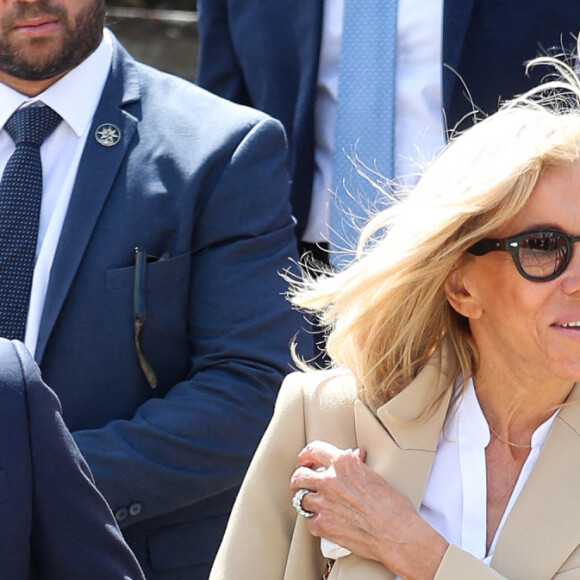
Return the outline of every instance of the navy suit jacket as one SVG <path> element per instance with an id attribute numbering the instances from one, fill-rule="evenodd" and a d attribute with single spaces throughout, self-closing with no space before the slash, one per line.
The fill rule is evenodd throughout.
<path id="1" fill-rule="evenodd" d="M 323 0 L 198 0 L 200 37 L 201 41 L 197 79 L 200 85 L 226 98 L 258 108 L 281 120 L 288 132 L 290 147 L 288 166 L 292 181 L 292 205 L 298 221 L 297 235 L 302 234 L 308 215 L 312 185 L 314 150 L 314 103 L 322 24 Z M 538 55 L 540 50 L 563 44 L 569 48 L 575 44 L 570 34 L 577 34 L 580 27 L 580 1 L 572 0 L 445 0 L 443 32 L 443 103 L 448 127 L 453 128 L 473 109 L 465 91 L 466 86 L 475 105 L 486 113 L 495 112 L 499 101 L 521 93 L 538 82 L 544 71 L 525 76 L 523 63 Z"/>
<path id="2" fill-rule="evenodd" d="M 45 380 L 60 397 L 65 420 L 148 578 L 206 578 L 234 497 L 253 452 L 269 420 L 281 379 L 290 369 L 289 342 L 304 323 L 283 297 L 286 286 L 279 274 L 297 252 L 288 194 L 285 136 L 281 124 L 261 113 L 220 99 L 198 87 L 134 61 L 115 40 L 112 66 L 83 154 L 51 272 L 36 353 Z M 150 388 L 138 360 L 134 339 L 135 247 L 148 253 L 145 290 L 136 297 L 145 299 L 146 321 L 141 337 L 141 349 L 159 380 L 156 389 Z M 108 146 L 100 144 L 96 136 L 113 136 Z"/>
<path id="3" fill-rule="evenodd" d="M 144 579 L 134 556 L 125 543 L 106 502 L 94 485 L 91 474 L 63 421 L 57 396 L 42 382 L 38 368 L 23 344 L 0 338 L 0 578 L 12 580 L 44 579 L 79 580 Z"/>

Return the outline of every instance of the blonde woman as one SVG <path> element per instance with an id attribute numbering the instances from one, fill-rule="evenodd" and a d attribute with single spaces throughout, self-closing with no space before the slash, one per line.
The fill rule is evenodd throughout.
<path id="1" fill-rule="evenodd" d="M 306 284 L 293 298 L 296 304 L 319 314 L 330 329 L 327 345 L 333 369 L 296 373 L 285 379 L 272 421 L 248 471 L 210 579 L 319 580 L 323 574 L 332 580 L 443 579 L 580 579 L 580 404 L 580 249 L 580 111 L 554 98 L 549 108 L 521 98 L 453 140 L 407 197 L 374 219 L 365 233 L 387 232 L 346 270 Z M 569 89 L 579 96 L 577 80 L 571 79 Z"/>

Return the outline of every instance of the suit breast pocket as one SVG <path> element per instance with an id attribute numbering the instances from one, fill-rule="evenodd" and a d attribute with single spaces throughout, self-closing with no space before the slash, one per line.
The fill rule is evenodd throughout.
<path id="1" fill-rule="evenodd" d="M 151 387 L 157 383 L 162 387 L 155 392 L 162 393 L 165 388 L 184 378 L 188 371 L 189 357 L 189 331 L 191 252 L 174 257 L 148 261 L 138 266 L 107 270 L 105 279 L 107 303 L 103 323 L 117 329 L 115 340 L 133 353 L 132 360 L 140 366 Z M 120 357 L 123 353 L 117 348 L 114 355 Z M 126 329 L 119 335 L 119 327 Z M 121 323 L 121 318 L 127 322 Z"/>
<path id="2" fill-rule="evenodd" d="M 175 257 L 165 258 L 161 258 L 146 262 L 145 271 L 146 289 L 150 291 L 170 283 L 188 282 L 190 273 L 191 253 L 188 252 Z M 125 288 L 133 288 L 135 284 L 136 267 L 133 265 L 128 267 L 111 269 L 106 272 L 105 283 L 107 292 L 112 291 L 121 290 Z"/>
<path id="3" fill-rule="evenodd" d="M 109 307 L 115 310 L 114 316 L 129 316 L 132 321 L 138 316 L 145 316 L 147 329 L 143 331 L 143 340 L 154 339 L 171 341 L 177 337 L 173 336 L 176 332 L 183 333 L 186 327 L 189 307 L 189 296 L 191 265 L 191 252 L 174 257 L 157 259 L 153 261 L 143 261 L 138 268 L 134 265 L 130 267 L 108 270 L 105 281 Z"/>

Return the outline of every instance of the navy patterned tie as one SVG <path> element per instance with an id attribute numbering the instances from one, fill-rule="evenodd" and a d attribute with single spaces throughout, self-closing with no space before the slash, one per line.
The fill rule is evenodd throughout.
<path id="1" fill-rule="evenodd" d="M 35 259 L 42 194 L 42 170 L 40 154 L 40 147 L 44 140 L 51 134 L 61 121 L 61 117 L 48 106 L 22 108 L 15 112 L 9 119 L 4 127 L 14 142 L 16 147 L 5 167 L 0 184 L 0 336 L 12 339 L 24 339 Z"/>

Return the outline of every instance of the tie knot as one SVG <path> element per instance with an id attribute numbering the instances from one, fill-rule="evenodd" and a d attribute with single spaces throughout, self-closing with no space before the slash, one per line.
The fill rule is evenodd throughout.
<path id="1" fill-rule="evenodd" d="M 55 129 L 61 121 L 61 116 L 48 106 L 39 106 L 37 107 L 27 107 L 19 109 L 10 117 L 6 123 L 5 128 L 8 133 L 16 145 L 26 143 L 40 146 L 43 142 Z"/>

